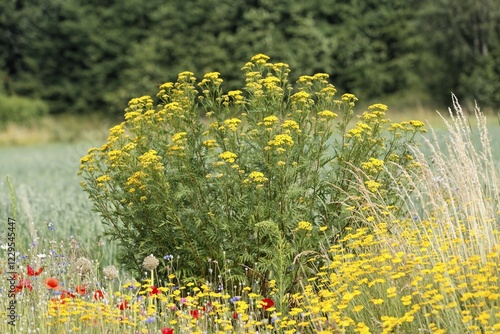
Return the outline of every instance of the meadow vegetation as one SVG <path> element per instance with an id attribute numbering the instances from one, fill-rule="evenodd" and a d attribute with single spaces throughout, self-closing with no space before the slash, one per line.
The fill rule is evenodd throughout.
<path id="1" fill-rule="evenodd" d="M 379 104 L 368 107 L 365 112 L 355 112 L 355 97 L 349 93 L 336 98 L 334 87 L 327 83 L 323 74 L 301 78 L 293 90 L 287 81 L 287 64 L 272 64 L 261 54 L 245 66 L 247 92 L 221 92 L 219 74 L 209 72 L 199 83 L 201 98 L 197 96 L 194 75 L 182 72 L 177 82 L 164 84 L 160 89 L 161 102 L 156 107 L 149 96 L 131 100 L 123 123 L 112 128 L 106 144 L 81 158 L 84 186 L 112 236 L 134 252 L 123 252 L 126 271 L 100 259 L 76 238 L 57 239 L 50 230 L 32 244 L 19 247 L 15 288 L 17 314 L 15 332 L 58 333 L 309 333 L 494 333 L 500 331 L 500 190 L 494 134 L 489 133 L 485 116 L 477 108 L 471 123 L 454 96 L 451 111 L 441 119 L 446 131 L 431 130 L 417 141 L 415 135 L 423 130 L 423 123 L 416 120 L 392 122 L 385 117 L 386 106 Z M 11 333 L 6 305 L 1 305 L 1 331 Z M 199 122 L 198 104 L 207 106 L 207 122 Z M 8 281 L 0 282 L 2 298 L 8 299 Z"/>

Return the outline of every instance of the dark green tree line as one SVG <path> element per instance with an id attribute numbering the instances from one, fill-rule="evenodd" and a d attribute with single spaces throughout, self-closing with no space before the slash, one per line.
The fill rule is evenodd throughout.
<path id="1" fill-rule="evenodd" d="M 452 91 L 463 99 L 476 100 L 483 106 L 498 108 L 500 101 L 497 91 L 500 85 L 500 7 L 492 0 L 439 1 L 391 0 L 343 1 L 257 0 L 192 0 L 188 1 L 162 0 L 83 1 L 79 0 L 5 0 L 0 3 L 0 93 L 40 98 L 49 103 L 52 112 L 120 112 L 129 98 L 154 91 L 159 84 L 176 79 L 177 73 L 189 69 L 199 76 L 208 71 L 219 71 L 227 79 L 226 88 L 234 87 L 243 78 L 239 65 L 257 53 L 266 53 L 275 60 L 286 62 L 299 73 L 325 72 L 332 75 L 332 82 L 342 91 L 352 92 L 366 99 L 378 99 L 387 95 L 432 101 L 438 104 L 447 102 Z"/>

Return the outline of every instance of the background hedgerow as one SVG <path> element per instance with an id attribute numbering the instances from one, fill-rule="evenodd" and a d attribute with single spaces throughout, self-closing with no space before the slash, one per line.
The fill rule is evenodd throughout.
<path id="1" fill-rule="evenodd" d="M 172 255 L 181 259 L 176 271 L 182 279 L 199 277 L 203 282 L 210 274 L 210 260 L 224 261 L 220 275 L 227 280 L 250 281 L 266 293 L 269 280 L 276 279 L 279 293 L 285 294 L 299 280 L 299 263 L 307 263 L 307 255 L 320 250 L 344 235 L 349 227 L 364 226 L 366 222 L 352 220 L 351 209 L 357 207 L 359 188 L 353 181 L 359 175 L 370 191 L 378 191 L 391 206 L 399 207 L 400 199 L 394 189 L 388 187 L 390 171 L 397 165 L 410 170 L 415 167 L 409 146 L 425 124 L 415 120 L 393 123 L 384 117 L 388 106 L 376 103 L 357 116 L 357 120 L 353 122 L 356 98 L 352 93 L 336 97 L 336 90 L 324 73 L 300 77 L 294 86 L 288 80 L 289 69 L 287 63 L 268 63 L 269 57 L 259 54 L 242 67 L 247 82 L 242 89 L 223 92 L 221 86 L 223 81 L 217 72 L 207 73 L 199 83 L 191 72 L 180 73 L 177 82 L 169 82 L 160 86 L 157 105 L 149 95 L 132 99 L 125 113 L 125 121 L 111 129 L 108 141 L 101 148 L 92 148 L 81 160 L 82 184 L 108 228 L 107 234 L 119 241 L 122 251 L 121 259 L 127 268 L 140 272 L 142 259 L 149 254 Z M 162 267 L 159 271 L 165 274 L 168 267 Z"/>

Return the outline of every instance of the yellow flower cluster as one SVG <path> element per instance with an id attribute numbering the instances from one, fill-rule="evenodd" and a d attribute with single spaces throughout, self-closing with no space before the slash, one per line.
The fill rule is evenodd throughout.
<path id="1" fill-rule="evenodd" d="M 304 221 L 300 221 L 299 223 L 298 221 L 297 228 L 298 230 L 302 230 L 311 231 L 312 229 L 312 224 L 310 222 Z"/>
<path id="2" fill-rule="evenodd" d="M 370 190 L 372 192 L 376 192 L 380 187 L 382 184 L 373 180 L 369 180 L 365 181 L 365 184 L 369 191 Z"/>
<path id="3" fill-rule="evenodd" d="M 335 113 L 329 110 L 324 110 L 319 112 L 318 111 L 318 116 L 325 118 L 335 118 L 339 116 Z"/>
<path id="4" fill-rule="evenodd" d="M 223 82 L 223 81 L 220 77 L 219 78 L 220 74 L 219 72 L 210 72 L 205 74 L 203 79 L 197 84 L 200 86 L 205 86 L 209 84 L 214 86 L 216 87 L 220 86 Z"/>
<path id="5" fill-rule="evenodd" d="M 371 174 L 375 174 L 380 172 L 382 169 L 384 165 L 384 161 L 376 158 L 371 157 L 368 162 L 363 162 L 361 165 L 362 169 Z"/>
<path id="6" fill-rule="evenodd" d="M 279 121 L 277 117 L 273 115 L 269 116 L 268 116 L 263 119 L 263 122 L 265 126 L 272 126 L 278 123 L 278 121 Z"/>
<path id="7" fill-rule="evenodd" d="M 237 157 L 237 155 L 229 151 L 226 151 L 219 154 L 219 158 L 223 159 L 225 162 L 230 163 L 234 163 L 234 162 Z"/>
<path id="8" fill-rule="evenodd" d="M 268 144 L 268 145 L 273 146 L 280 146 L 284 145 L 289 146 L 293 146 L 294 142 L 292 138 L 289 134 L 279 134 L 275 135 L 274 139 L 269 141 Z"/>
<path id="9" fill-rule="evenodd" d="M 366 333 L 390 333 L 394 331 L 410 332 L 412 322 L 424 320 L 434 332 L 449 332 L 445 328 L 453 328 L 453 324 L 440 322 L 441 318 L 457 318 L 463 329 L 458 332 L 476 332 L 482 327 L 484 332 L 493 333 L 500 328 L 500 291 L 498 284 L 500 269 L 496 264 L 500 258 L 500 248 L 494 249 L 482 257 L 476 256 L 465 258 L 456 255 L 460 248 L 467 245 L 472 240 L 456 239 L 440 239 L 436 248 L 430 248 L 430 242 L 421 236 L 417 226 L 406 221 L 400 225 L 403 229 L 399 234 L 401 238 L 397 240 L 383 227 L 373 233 L 367 228 L 354 230 L 339 241 L 343 245 L 335 245 L 330 248 L 331 259 L 327 265 L 319 269 L 315 277 L 309 279 L 310 285 L 306 286 L 301 304 L 313 323 L 326 325 L 327 321 L 335 323 L 342 331 Z M 423 222 L 422 229 L 436 230 L 438 223 Z M 375 313 L 378 321 L 370 321 Z"/>
<path id="10" fill-rule="evenodd" d="M 288 129 L 299 130 L 300 128 L 299 124 L 296 121 L 292 120 L 285 120 L 282 125 L 283 130 L 284 129 Z"/>
<path id="11" fill-rule="evenodd" d="M 372 129 L 367 123 L 361 122 L 357 122 L 355 127 L 354 128 L 349 130 L 347 134 L 344 136 L 347 138 L 351 138 L 353 137 L 360 141 L 362 140 L 362 135 L 365 134 L 369 136 Z"/>
<path id="12" fill-rule="evenodd" d="M 232 131 L 236 131 L 238 127 L 238 126 L 241 122 L 241 120 L 237 118 L 232 118 L 224 121 L 224 125 L 230 130 Z"/>
<path id="13" fill-rule="evenodd" d="M 153 169 L 157 170 L 161 170 L 164 168 L 160 158 L 155 150 L 149 150 L 149 151 L 145 153 L 138 157 L 140 164 L 143 168 L 148 168 L 149 166 L 153 166 Z"/>

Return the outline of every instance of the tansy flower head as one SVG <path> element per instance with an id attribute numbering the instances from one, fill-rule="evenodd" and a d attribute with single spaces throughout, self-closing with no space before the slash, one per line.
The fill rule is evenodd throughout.
<path id="1" fill-rule="evenodd" d="M 237 157 L 237 155 L 231 152 L 227 151 L 223 152 L 224 153 L 219 154 L 219 158 L 220 158 L 224 160 L 228 163 L 234 163 L 234 162 Z"/>

